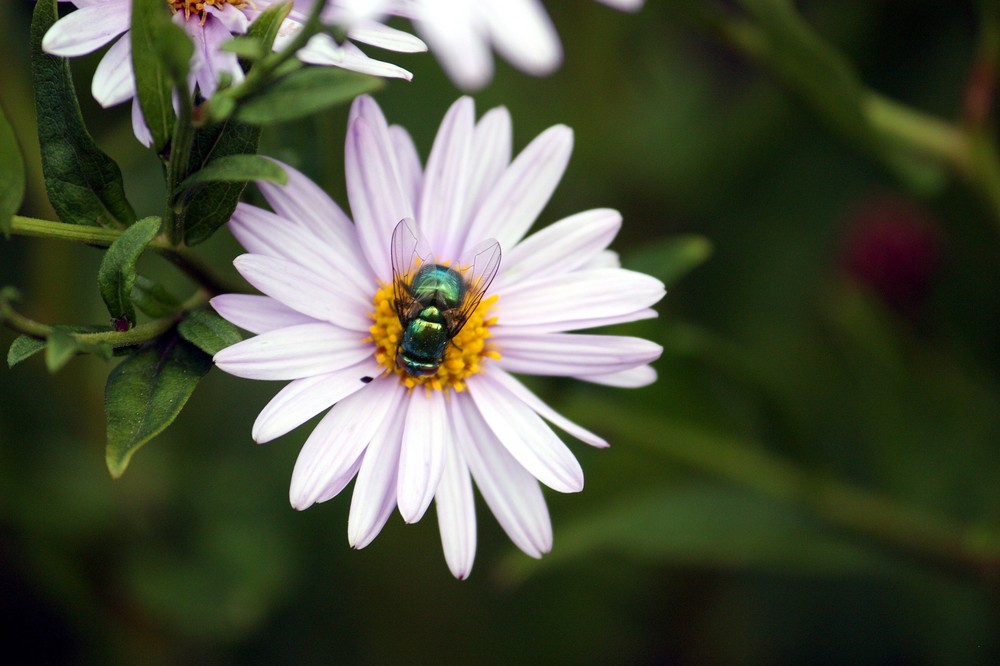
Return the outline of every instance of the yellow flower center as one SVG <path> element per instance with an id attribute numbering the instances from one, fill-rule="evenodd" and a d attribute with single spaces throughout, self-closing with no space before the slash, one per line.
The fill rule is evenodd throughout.
<path id="1" fill-rule="evenodd" d="M 192 15 L 200 16 L 202 25 L 206 19 L 205 9 L 210 6 L 223 7 L 228 4 L 234 6 L 238 9 L 242 9 L 248 6 L 254 7 L 252 0 L 166 0 L 168 4 L 175 13 L 183 10 L 185 19 L 189 19 Z"/>
<path id="2" fill-rule="evenodd" d="M 381 286 L 374 296 L 374 312 L 368 315 L 375 321 L 370 328 L 371 337 L 365 340 L 375 345 L 375 357 L 378 363 L 385 368 L 385 374 L 396 374 L 403 385 L 411 389 L 422 384 L 428 391 L 452 389 L 458 392 L 465 390 L 465 381 L 468 377 L 483 372 L 483 359 L 501 359 L 498 350 L 487 341 L 491 335 L 489 328 L 497 323 L 497 318 L 487 316 L 498 298 L 495 294 L 480 302 L 458 334 L 446 346 L 443 360 L 435 374 L 419 377 L 414 377 L 398 366 L 396 358 L 398 349 L 403 337 L 403 326 L 396 312 L 393 285 Z"/>

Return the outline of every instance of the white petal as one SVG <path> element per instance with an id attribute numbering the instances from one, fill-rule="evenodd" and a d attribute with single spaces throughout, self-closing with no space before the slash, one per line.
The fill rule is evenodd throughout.
<path id="1" fill-rule="evenodd" d="M 348 247 L 328 244 L 325 238 L 319 238 L 304 224 L 291 222 L 286 218 L 245 203 L 239 203 L 229 223 L 231 232 L 248 252 L 282 259 L 308 268 L 324 279 L 332 282 L 349 284 L 360 300 L 365 301 L 365 295 L 375 293 L 377 285 L 366 263 L 351 256 Z"/>
<path id="2" fill-rule="evenodd" d="M 468 396 L 459 394 L 455 397 L 451 411 L 458 445 L 485 501 L 501 526 L 513 542 L 528 555 L 537 558 L 552 549 L 552 528 L 545 500 L 537 480 L 512 457 L 491 431 Z"/>
<path id="3" fill-rule="evenodd" d="M 330 373 L 293 380 L 274 396 L 259 414 L 252 427 L 252 437 L 258 443 L 266 443 L 289 432 L 319 413 L 362 388 L 381 374 L 382 369 L 371 356 L 359 364 Z"/>
<path id="4" fill-rule="evenodd" d="M 121 103 L 130 99 L 135 95 L 135 85 L 131 57 L 130 39 L 126 36 L 119 39 L 107 52 L 101 60 L 96 69 L 92 81 L 92 94 L 95 100 L 105 108 Z"/>
<path id="5" fill-rule="evenodd" d="M 235 344 L 218 352 L 213 359 L 218 367 L 227 373 L 250 379 L 273 380 L 289 380 L 329 373 L 358 364 L 373 353 L 371 345 L 360 342 L 356 333 L 325 323 L 311 323 L 274 330 Z"/>
<path id="6" fill-rule="evenodd" d="M 560 428 L 567 433 L 588 444 L 600 448 L 607 448 L 609 445 L 606 440 L 567 419 L 547 405 L 518 380 L 499 368 L 492 368 L 491 373 L 497 382 L 501 384 L 513 395 L 522 401 L 543 418 Z"/>
<path id="7" fill-rule="evenodd" d="M 427 45 L 417 37 L 408 33 L 374 21 L 368 21 L 351 26 L 347 36 L 352 40 L 387 50 L 406 53 L 412 53 L 423 52 L 427 50 Z"/>
<path id="8" fill-rule="evenodd" d="M 222 317 L 239 327 L 256 334 L 299 324 L 316 323 L 315 319 L 296 311 L 268 296 L 243 294 L 223 294 L 210 300 L 211 305 Z"/>
<path id="9" fill-rule="evenodd" d="M 305 47 L 298 51 L 297 57 L 304 62 L 320 65 L 334 66 L 364 74 L 388 78 L 400 78 L 408 81 L 412 79 L 412 73 L 396 65 L 371 58 L 350 42 L 339 45 L 326 34 L 318 34 L 311 38 Z"/>
<path id="10" fill-rule="evenodd" d="M 608 6 L 622 11 L 633 12 L 637 11 L 642 8 L 645 0 L 597 0 L 600 2 Z"/>
<path id="11" fill-rule="evenodd" d="M 548 129 L 540 135 L 516 157 L 483 201 L 479 208 L 468 232 L 467 241 L 473 244 L 487 238 L 496 238 L 503 248 L 513 247 L 522 238 L 549 200 L 567 166 L 573 144 L 573 133 L 567 126 L 558 125 Z"/>
<path id="12" fill-rule="evenodd" d="M 205 5 L 205 11 L 221 24 L 225 28 L 227 32 L 241 35 L 246 33 L 249 25 L 249 20 L 246 14 L 241 10 L 229 4 L 225 4 L 220 7 L 211 5 Z"/>
<path id="13" fill-rule="evenodd" d="M 577 460 L 565 445 L 534 411 L 488 374 L 475 376 L 468 384 L 468 391 L 480 413 L 492 431 L 514 458 L 542 483 L 560 492 L 579 492 L 583 487 L 583 472 Z"/>
<path id="14" fill-rule="evenodd" d="M 465 0 L 426 0 L 417 6 L 418 11 L 412 17 L 415 26 L 449 76 L 459 88 L 471 91 L 478 90 L 489 82 L 493 74 L 493 64 L 485 25 L 480 15 L 481 8 Z"/>
<path id="15" fill-rule="evenodd" d="M 415 207 L 419 205 L 420 193 L 422 186 L 422 164 L 414 143 L 406 129 L 398 125 L 391 125 L 389 129 L 390 136 L 397 158 L 401 181 L 405 192 L 410 198 Z"/>
<path id="16" fill-rule="evenodd" d="M 429 394 L 416 389 L 410 394 L 399 461 L 399 476 L 397 484 L 397 499 L 401 515 L 407 523 L 414 523 L 420 520 L 434 496 L 444 469 L 446 448 L 452 446 L 452 434 L 449 427 L 443 391 L 433 391 Z"/>
<path id="17" fill-rule="evenodd" d="M 465 200 L 466 205 L 462 217 L 464 221 L 470 221 L 485 197 L 501 176 L 510 163 L 512 148 L 512 125 L 509 111 L 504 107 L 495 107 L 486 113 L 476 125 L 473 138 L 473 156 Z"/>
<path id="18" fill-rule="evenodd" d="M 604 385 L 622 388 L 638 388 L 646 386 L 656 381 L 657 373 L 649 364 L 623 371 L 602 375 L 591 375 L 577 376 L 576 378 L 581 380 Z"/>
<path id="19" fill-rule="evenodd" d="M 619 255 L 615 252 L 611 250 L 604 250 L 588 261 L 584 267 L 588 269 L 609 268 L 621 268 L 621 263 Z"/>
<path id="20" fill-rule="evenodd" d="M 392 231 L 401 219 L 414 216 L 412 204 L 402 185 L 388 129 L 374 101 L 363 95 L 355 101 L 353 112 L 356 116 L 349 126 L 346 150 L 346 179 L 351 208 L 360 237 L 362 250 L 374 270 L 376 276 L 387 283 L 391 280 L 390 243 Z"/>
<path id="21" fill-rule="evenodd" d="M 127 30 L 130 24 L 130 12 L 120 11 L 101 6 L 80 7 L 57 22 L 43 36 L 42 47 L 45 52 L 62 57 L 74 57 L 89 53 L 102 47 Z"/>
<path id="22" fill-rule="evenodd" d="M 471 145 L 475 119 L 473 100 L 468 97 L 462 97 L 451 106 L 440 127 L 424 171 L 417 221 L 432 247 L 441 257 L 458 257 L 462 249 L 461 243 L 463 228 L 467 222 L 462 217 L 471 160 Z"/>
<path id="23" fill-rule="evenodd" d="M 445 469 L 435 496 L 435 503 L 444 554 L 447 563 L 453 575 L 460 580 L 468 578 L 473 566 L 477 542 L 475 507 L 470 473 L 457 444 L 447 446 Z"/>
<path id="24" fill-rule="evenodd" d="M 401 386 L 397 381 L 376 381 L 335 405 L 321 421 L 302 447 L 293 471 L 290 487 L 290 502 L 294 508 L 302 510 L 319 501 L 331 498 L 349 482 L 363 452 L 382 424 L 383 420 L 398 403 L 402 395 Z"/>
<path id="25" fill-rule="evenodd" d="M 397 409 L 389 412 L 365 452 L 364 458 L 355 483 L 348 522 L 348 541 L 353 548 L 360 549 L 368 545 L 378 534 L 396 506 L 396 492 L 399 455 L 406 409 Z"/>
<path id="26" fill-rule="evenodd" d="M 571 333 L 535 334 L 494 336 L 493 340 L 501 352 L 500 366 L 509 372 L 557 376 L 571 376 L 619 372 L 652 362 L 662 354 L 662 346 L 641 338 L 625 336 L 577 334 Z"/>
<path id="27" fill-rule="evenodd" d="M 552 73 L 562 62 L 562 51 L 555 28 L 541 4 L 536 0 L 478 0 L 484 4 L 483 11 L 489 17 L 490 35 L 498 53 L 519 69 L 535 76 L 542 76 Z"/>
<path id="28" fill-rule="evenodd" d="M 587 318 L 559 320 L 555 320 L 530 324 L 523 324 L 506 326 L 499 324 L 490 329 L 495 336 L 511 334 L 517 335 L 572 331 L 602 327 L 659 317 L 655 309 L 645 308 L 631 312 L 627 312 L 616 315 L 604 317 L 599 316 Z"/>
<path id="29" fill-rule="evenodd" d="M 152 146 L 153 141 L 151 133 L 142 113 L 138 97 L 137 96 L 132 99 L 132 111 L 131 115 L 134 134 L 141 144 L 148 148 Z"/>
<path id="30" fill-rule="evenodd" d="M 289 260 L 254 254 L 244 254 L 234 260 L 233 264 L 249 283 L 267 295 L 302 313 L 319 320 L 326 321 L 357 331 L 368 331 L 371 322 L 366 313 L 374 307 L 357 290 L 346 284 L 325 278 Z"/>
<path id="31" fill-rule="evenodd" d="M 659 301 L 665 293 L 662 282 L 647 275 L 623 269 L 597 269 L 546 278 L 542 280 L 526 279 L 502 292 L 498 306 L 500 318 L 504 325 L 515 326 L 521 325 L 530 326 L 568 321 L 625 315 L 644 309 Z"/>
<path id="32" fill-rule="evenodd" d="M 569 272 L 585 265 L 610 244 L 620 228 L 622 219 L 618 212 L 610 209 L 593 209 L 565 218 L 529 236 L 505 253 L 504 259 L 505 265 L 500 282 L 507 287 L 525 278 L 541 278 L 545 276 Z"/>

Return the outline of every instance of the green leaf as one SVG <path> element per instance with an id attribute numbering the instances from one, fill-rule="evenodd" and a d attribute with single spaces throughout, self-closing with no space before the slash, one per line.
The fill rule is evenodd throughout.
<path id="1" fill-rule="evenodd" d="M 181 302 L 171 294 L 161 285 L 141 275 L 136 274 L 131 296 L 132 303 L 144 313 L 150 317 L 155 318 L 165 317 L 181 308 Z"/>
<path id="2" fill-rule="evenodd" d="M 5 236 L 9 236 L 11 229 L 11 218 L 19 210 L 23 200 L 25 189 L 25 181 L 24 164 L 20 149 L 13 129 L 9 123 L 2 107 L 0 107 L 0 230 Z"/>
<path id="3" fill-rule="evenodd" d="M 165 429 L 178 415 L 200 380 L 211 369 L 211 358 L 172 332 L 138 350 L 128 357 L 110 373 L 105 390 L 105 406 L 107 430 L 106 462 L 112 477 L 119 478 L 124 472 L 131 458 L 138 449 Z"/>
<path id="4" fill-rule="evenodd" d="M 8 367 L 12 367 L 17 364 L 45 348 L 46 344 L 45 340 L 33 338 L 22 334 L 13 341 L 8 351 L 7 359 Z"/>
<path id="5" fill-rule="evenodd" d="M 625 497 L 562 528 L 555 537 L 559 547 L 540 562 L 530 561 L 520 556 L 507 562 L 510 573 L 519 577 L 545 566 L 557 565 L 568 559 L 592 556 L 596 553 L 609 553 L 656 565 L 674 565 L 762 571 L 784 574 L 849 576 L 883 574 L 895 570 L 895 561 L 873 548 L 863 546 L 823 527 L 792 507 L 745 492 L 721 486 L 689 483 L 680 485 L 672 483 L 643 493 Z"/>
<path id="6" fill-rule="evenodd" d="M 206 353 L 213 356 L 217 352 L 242 340 L 242 335 L 238 329 L 209 308 L 191 311 L 178 327 L 180 335 Z"/>
<path id="7" fill-rule="evenodd" d="M 223 51 L 234 53 L 239 57 L 246 60 L 253 61 L 258 60 L 268 53 L 263 48 L 259 40 L 249 37 L 235 37 L 223 43 L 219 48 Z"/>
<path id="8" fill-rule="evenodd" d="M 245 183 L 249 181 L 262 180 L 283 185 L 287 182 L 287 173 L 274 161 L 257 155 L 237 154 L 218 158 L 208 163 L 205 167 L 188 177 L 177 188 L 182 191 L 196 185 L 214 182 L 240 182 Z"/>
<path id="9" fill-rule="evenodd" d="M 101 263 L 98 273 L 98 285 L 113 322 L 127 322 L 129 326 L 135 324 L 135 314 L 131 296 L 136 277 L 135 269 L 137 260 L 159 231 L 161 222 L 159 217 L 149 217 L 141 220 L 125 231 L 108 249 Z"/>
<path id="10" fill-rule="evenodd" d="M 691 271 L 708 259 L 712 251 L 712 246 L 709 240 L 701 236 L 693 235 L 683 235 L 653 242 L 629 257 L 626 263 L 628 268 L 648 274 L 664 282 L 668 287 L 674 284 Z"/>
<path id="11" fill-rule="evenodd" d="M 77 340 L 68 333 L 59 329 L 54 329 L 47 337 L 45 350 L 46 350 L 45 358 L 46 366 L 50 373 L 54 373 L 61 369 L 65 364 L 75 356 L 78 350 Z"/>
<path id="12" fill-rule="evenodd" d="M 124 227 L 135 221 L 135 214 L 125 196 L 120 169 L 116 163 L 97 147 L 84 125 L 66 59 L 45 54 L 41 47 L 43 36 L 56 20 L 56 0 L 39 0 L 35 7 L 32 24 L 32 74 L 38 122 L 38 133 L 46 188 L 52 205 L 63 222 L 77 224 Z"/>
<path id="13" fill-rule="evenodd" d="M 278 2 L 270 6 L 258 15 L 258 17 L 250 24 L 247 37 L 258 40 L 263 53 L 267 55 L 273 48 L 274 42 L 282 23 L 291 11 L 293 2 Z"/>
<path id="14" fill-rule="evenodd" d="M 286 122 L 304 117 L 332 106 L 349 102 L 359 95 L 374 91 L 382 85 L 380 79 L 330 67 L 307 67 L 293 72 L 246 99 L 238 107 L 234 116 L 239 120 L 257 125 L 265 125 Z"/>
<path id="15" fill-rule="evenodd" d="M 221 226 L 228 222 L 246 185 L 243 181 L 213 183 L 200 188 L 190 199 L 185 210 L 185 242 L 190 245 L 195 245 L 207 239 Z M 194 171 L 203 169 L 213 161 L 232 155 L 256 154 L 261 128 L 229 120 L 231 121 L 199 129 L 196 133 L 192 149 L 190 165 Z"/>
<path id="16" fill-rule="evenodd" d="M 133 68 L 135 73 L 136 89 L 141 109 L 152 136 L 155 149 L 161 153 L 170 141 L 176 119 L 172 101 L 175 88 L 181 88 L 181 94 L 187 94 L 187 74 L 190 61 L 194 53 L 194 45 L 184 30 L 173 22 L 167 5 L 161 0 L 133 0 L 131 31 Z"/>

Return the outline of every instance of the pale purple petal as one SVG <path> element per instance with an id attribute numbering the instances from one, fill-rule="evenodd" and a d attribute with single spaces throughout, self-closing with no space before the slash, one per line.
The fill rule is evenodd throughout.
<path id="1" fill-rule="evenodd" d="M 588 269 L 611 268 L 621 268 L 621 263 L 619 255 L 614 250 L 604 250 L 591 259 L 584 267 Z"/>
<path id="2" fill-rule="evenodd" d="M 511 325 L 498 324 L 491 329 L 495 336 L 512 334 L 516 335 L 574 331 L 607 326 L 654 318 L 658 317 L 658 313 L 650 308 L 645 308 L 626 313 L 605 317 L 597 316 L 589 318 L 560 320 L 556 319 L 529 324 L 524 323 Z"/>
<path id="3" fill-rule="evenodd" d="M 246 254 L 236 258 L 233 264 L 249 283 L 264 293 L 292 308 L 319 320 L 330 322 L 357 332 L 367 332 L 372 324 L 367 314 L 373 306 L 361 293 L 344 283 L 326 279 L 309 269 L 289 260 L 262 255 Z"/>
<path id="4" fill-rule="evenodd" d="M 334 66 L 360 73 L 380 77 L 412 80 L 412 73 L 394 64 L 374 59 L 366 55 L 357 47 L 349 42 L 339 45 L 326 34 L 318 34 L 311 38 L 306 46 L 298 51 L 297 57 L 304 62 L 320 65 Z"/>
<path id="5" fill-rule="evenodd" d="M 366 21 L 352 25 L 347 35 L 351 40 L 391 51 L 406 53 L 415 53 L 427 51 L 427 46 L 422 40 L 411 34 L 374 21 Z"/>
<path id="6" fill-rule="evenodd" d="M 571 273 L 539 280 L 525 279 L 503 292 L 498 307 L 501 322 L 510 326 L 524 325 L 529 326 L 575 320 L 624 315 L 646 308 L 660 300 L 666 292 L 661 281 L 644 274 L 622 269 L 599 269 Z"/>
<path id="7" fill-rule="evenodd" d="M 575 377 L 578 379 L 598 384 L 621 388 L 640 388 L 653 383 L 657 378 L 656 370 L 649 365 L 645 365 L 623 371 L 604 375 L 585 375 Z"/>
<path id="8" fill-rule="evenodd" d="M 454 399 L 451 410 L 457 443 L 485 502 L 511 540 L 528 555 L 538 558 L 552 549 L 552 528 L 545 500 L 537 480 L 513 458 L 495 436 L 467 395 L 458 394 Z"/>
<path id="9" fill-rule="evenodd" d="M 356 229 L 348 216 L 321 188 L 303 174 L 289 165 L 273 160 L 286 171 L 287 183 L 283 186 L 261 181 L 256 184 L 275 212 L 314 236 L 320 246 L 331 250 L 332 260 L 342 267 L 348 275 L 354 276 L 359 289 L 369 288 L 376 282 L 370 266 L 361 255 Z"/>
<path id="10" fill-rule="evenodd" d="M 441 124 L 423 174 L 423 184 L 417 216 L 418 224 L 434 250 L 442 257 L 458 257 L 462 249 L 459 240 L 466 222 L 462 217 L 470 167 L 472 161 L 471 146 L 475 120 L 473 100 L 468 97 L 461 97 L 450 108 Z"/>
<path id="11" fill-rule="evenodd" d="M 106 45 L 119 35 L 128 30 L 130 23 L 130 12 L 104 6 L 96 5 L 77 9 L 55 23 L 45 34 L 42 41 L 42 47 L 45 52 L 62 57 L 75 57 L 90 53 Z"/>
<path id="12" fill-rule="evenodd" d="M 555 28 L 541 4 L 536 0 L 478 0 L 482 5 L 482 10 L 489 18 L 490 37 L 498 53 L 519 69 L 535 76 L 543 76 L 554 72 L 562 62 L 562 50 Z"/>
<path id="13" fill-rule="evenodd" d="M 447 563 L 453 575 L 460 580 L 466 579 L 471 572 L 474 560 L 477 542 L 475 507 L 470 473 L 458 446 L 454 444 L 447 447 L 445 468 L 435 496 L 435 503 L 444 554 Z"/>
<path id="14" fill-rule="evenodd" d="M 371 543 L 385 524 L 396 505 L 396 492 L 398 472 L 398 463 L 406 410 L 401 406 L 389 412 L 365 452 L 363 461 L 356 480 L 352 498 L 348 522 L 348 541 L 353 548 L 360 549 Z"/>
<path id="15" fill-rule="evenodd" d="M 503 353 L 499 365 L 509 372 L 555 376 L 571 376 L 591 374 L 601 375 L 630 369 L 639 365 L 644 365 L 658 358 L 662 352 L 662 346 L 641 338 L 625 336 L 577 334 L 571 333 L 535 334 L 494 336 L 493 340 Z"/>
<path id="16" fill-rule="evenodd" d="M 273 380 L 289 380 L 329 373 L 358 364 L 373 354 L 373 348 L 360 342 L 355 333 L 326 323 L 311 323 L 282 328 L 258 335 L 230 346 L 216 353 L 213 359 L 218 367 L 229 374 L 250 379 Z"/>
<path id="17" fill-rule="evenodd" d="M 289 495 L 292 506 L 301 511 L 315 503 L 333 496 L 350 480 L 364 450 L 379 429 L 387 415 L 399 404 L 404 392 L 398 381 L 375 381 L 335 405 L 320 422 L 302 447 L 293 470 Z"/>
<path id="18" fill-rule="evenodd" d="M 566 446 L 534 411 L 488 374 L 474 376 L 468 383 L 468 391 L 484 420 L 511 455 L 536 478 L 546 485 L 560 492 L 579 492 L 583 487 L 583 473 L 579 463 Z"/>
<path id="19" fill-rule="evenodd" d="M 236 84 L 243 80 L 243 73 L 235 53 L 220 50 L 221 45 L 232 37 L 230 31 L 218 20 L 207 20 L 201 25 L 201 19 L 194 15 L 185 20 L 181 11 L 174 15 L 174 21 L 183 26 L 194 42 L 195 50 L 189 80 L 197 83 L 202 96 L 208 98 L 215 94 L 222 72 L 227 72 Z"/>
<path id="20" fill-rule="evenodd" d="M 290 308 L 269 296 L 242 294 L 222 294 L 211 299 L 210 304 L 223 318 L 239 327 L 256 334 L 290 326 L 309 323 L 317 323 L 315 319 Z"/>
<path id="21" fill-rule="evenodd" d="M 237 34 L 241 35 L 247 32 L 249 24 L 249 20 L 246 14 L 241 10 L 231 5 L 227 4 L 220 7 L 209 5 L 205 5 L 205 11 L 218 22 L 231 34 Z"/>
<path id="22" fill-rule="evenodd" d="M 289 221 L 289 217 L 284 217 L 244 203 L 239 203 L 229 223 L 229 228 L 238 241 L 249 253 L 283 259 L 302 266 L 307 266 L 325 280 L 337 283 L 348 283 L 363 303 L 365 293 L 374 293 L 376 282 L 370 273 L 366 263 L 350 256 L 347 248 L 326 243 L 323 238 L 317 238 L 306 225 Z"/>
<path id="23" fill-rule="evenodd" d="M 569 434 L 586 443 L 598 448 L 605 448 L 609 446 L 606 440 L 574 423 L 551 408 L 514 377 L 499 368 L 494 368 L 491 372 L 498 383 L 502 385 L 513 395 L 527 405 L 540 416 Z"/>
<path id="24" fill-rule="evenodd" d="M 472 161 L 462 218 L 467 223 L 477 211 L 484 198 L 499 179 L 509 165 L 512 151 L 512 125 L 509 111 L 504 107 L 495 107 L 486 113 L 477 124 L 474 131 L 472 155 L 476 158 Z"/>
<path id="25" fill-rule="evenodd" d="M 252 437 L 258 443 L 266 443 L 289 432 L 311 418 L 343 399 L 366 386 L 365 378 L 369 381 L 381 374 L 382 369 L 371 356 L 356 365 L 325 374 L 293 380 L 274 396 L 259 414 L 252 428 Z"/>
<path id="26" fill-rule="evenodd" d="M 573 133 L 567 126 L 555 125 L 541 134 L 516 157 L 483 201 L 472 222 L 466 237 L 466 245 L 474 245 L 485 238 L 496 238 L 503 248 L 513 247 L 525 234 L 549 200 L 567 166 L 573 144 Z"/>
<path id="27" fill-rule="evenodd" d="M 399 476 L 397 484 L 397 500 L 401 515 L 407 523 L 414 523 L 420 520 L 433 498 L 445 466 L 445 450 L 452 445 L 444 394 L 441 390 L 428 392 L 416 390 L 410 394 L 399 461 Z"/>
<path id="28" fill-rule="evenodd" d="M 620 228 L 622 219 L 618 212 L 610 209 L 596 209 L 576 214 L 561 220 L 529 236 L 505 253 L 503 271 L 498 283 L 508 287 L 526 278 L 537 278 L 569 272 L 585 265 L 607 247 Z"/>
<path id="29" fill-rule="evenodd" d="M 101 60 L 94 73 L 91 90 L 95 100 L 105 108 L 121 103 L 130 99 L 135 95 L 135 84 L 131 58 L 130 38 L 126 35 L 113 44 Z"/>
<path id="30" fill-rule="evenodd" d="M 412 204 L 403 187 L 388 131 L 380 112 L 373 114 L 366 109 L 376 105 L 370 98 L 366 101 L 356 101 L 354 106 L 356 115 L 349 128 L 346 150 L 346 176 L 348 193 L 363 252 L 372 266 L 377 277 L 387 283 L 391 280 L 390 243 L 392 231 L 401 219 L 414 216 Z M 365 95 L 357 100 L 365 100 Z"/>
<path id="31" fill-rule="evenodd" d="M 419 204 L 423 176 L 422 174 L 423 168 L 419 155 L 412 139 L 406 129 L 398 125 L 391 125 L 389 129 L 390 137 L 396 154 L 401 180 L 405 193 L 408 195 L 416 208 Z"/>

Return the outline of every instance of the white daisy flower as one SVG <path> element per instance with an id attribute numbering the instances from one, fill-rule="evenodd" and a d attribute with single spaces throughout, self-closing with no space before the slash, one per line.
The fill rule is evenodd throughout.
<path id="1" fill-rule="evenodd" d="M 397 0 L 397 13 L 411 19 L 417 31 L 428 44 L 451 79 L 463 90 L 477 90 L 488 84 L 494 74 L 491 47 L 517 68 L 535 76 L 548 75 L 558 68 L 562 60 L 562 49 L 555 29 L 540 0 Z M 638 11 L 645 0 L 598 0 L 604 4 L 625 11 Z"/>
<path id="2" fill-rule="evenodd" d="M 85 55 L 114 42 L 97 67 L 92 82 L 92 95 L 102 106 L 107 107 L 132 100 L 133 128 L 138 139 L 148 146 L 152 141 L 136 97 L 131 55 L 130 22 L 133 0 L 58 0 L 71 3 L 79 8 L 55 23 L 43 38 L 43 49 L 50 54 L 65 57 Z M 193 93 L 197 86 L 203 98 L 210 98 L 218 86 L 224 72 L 236 83 L 244 78 L 236 54 L 219 49 L 221 45 L 235 35 L 245 34 L 251 22 L 275 0 L 165 0 L 174 13 L 174 21 L 185 29 L 196 46 L 189 73 L 189 87 Z M 412 79 L 411 73 L 395 65 L 369 58 L 349 40 L 340 46 L 326 35 L 316 35 L 299 54 L 300 59 L 309 63 L 335 66 L 369 75 Z M 353 11 L 348 33 L 351 40 L 399 52 L 426 51 L 426 46 L 416 37 L 378 23 L 372 15 Z M 274 47 L 279 50 L 302 28 L 307 14 L 296 6 L 281 27 Z M 338 0 L 332 0 L 327 7 L 332 11 L 338 4 Z M 351 8 L 357 4 L 356 0 L 343 0 Z"/>
<path id="3" fill-rule="evenodd" d="M 581 465 L 547 423 L 590 445 L 606 448 L 606 441 L 555 412 L 523 385 L 513 374 L 567 376 L 615 386 L 638 387 L 656 380 L 649 363 L 659 357 L 662 347 L 640 338 L 568 332 L 656 316 L 650 307 L 664 297 L 664 285 L 653 277 L 620 268 L 608 245 L 621 226 L 618 212 L 601 208 L 573 215 L 525 237 L 560 180 L 570 156 L 574 136 L 567 126 L 552 126 L 511 161 L 511 121 L 506 108 L 493 109 L 476 122 L 472 99 L 460 98 L 447 113 L 424 168 L 405 128 L 388 125 L 375 100 L 363 95 L 353 105 L 346 147 L 346 177 L 353 222 L 320 188 L 290 167 L 288 185 L 258 184 L 274 213 L 241 203 L 229 226 L 248 253 L 236 259 L 235 266 L 263 295 L 221 295 L 211 303 L 225 319 L 258 335 L 215 354 L 215 363 L 227 373 L 251 379 L 291 380 L 260 413 L 251 432 L 257 443 L 270 441 L 329 409 L 302 447 L 292 475 L 289 500 L 297 510 L 333 498 L 356 476 L 348 527 L 349 544 L 358 549 L 373 541 L 396 506 L 407 523 L 417 522 L 435 500 L 445 558 L 456 578 L 469 576 L 477 543 L 472 480 L 507 534 L 525 553 L 538 558 L 552 547 L 551 524 L 539 482 L 559 492 L 578 492 L 584 487 Z"/>

